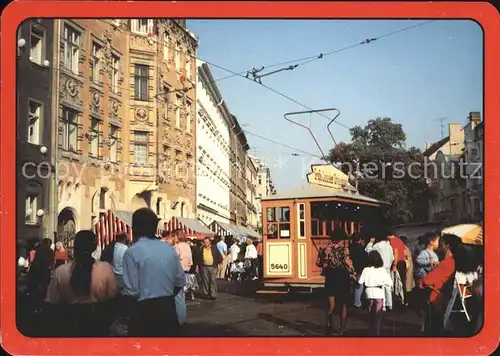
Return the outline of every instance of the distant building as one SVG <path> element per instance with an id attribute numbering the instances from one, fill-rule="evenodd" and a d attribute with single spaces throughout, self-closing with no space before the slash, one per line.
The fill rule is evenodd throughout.
<path id="1" fill-rule="evenodd" d="M 247 153 L 250 147 L 247 140 L 246 136 L 241 127 L 236 116 L 232 115 L 234 125 L 230 134 L 230 212 L 231 216 L 230 220 L 232 224 L 247 226 L 247 210 L 246 205 L 247 201 L 246 196 L 246 171 Z"/>
<path id="2" fill-rule="evenodd" d="M 197 107 L 196 130 L 197 150 L 196 148 L 197 174 L 196 180 L 197 184 L 197 218 L 208 226 L 215 220 L 224 223 L 229 223 L 231 218 L 230 209 L 230 191 L 231 187 L 230 166 L 230 138 L 234 124 L 233 119 L 215 82 L 209 67 L 206 63 L 197 60 Z"/>
<path id="3" fill-rule="evenodd" d="M 247 226 L 253 229 L 257 229 L 259 225 L 258 214 L 256 203 L 256 196 L 257 194 L 256 189 L 258 178 L 258 167 L 254 161 L 251 156 L 247 156 L 246 169 L 246 189 L 247 221 Z"/>
<path id="4" fill-rule="evenodd" d="M 465 137 L 465 143 L 464 154 L 466 166 L 466 172 L 467 178 L 466 183 L 466 191 L 467 209 L 470 220 L 475 222 L 483 220 L 484 209 L 483 206 L 484 204 L 483 199 L 484 185 L 483 181 L 484 169 L 483 165 L 484 163 L 483 151 L 484 147 L 484 126 L 479 112 L 471 112 L 469 115 L 469 123 L 464 127 Z"/>
<path id="5" fill-rule="evenodd" d="M 472 111 L 469 115 L 469 123 L 463 128 L 458 124 L 449 124 L 449 136 L 428 147 L 424 152 L 424 156 L 428 159 L 428 166 L 427 175 L 429 183 L 436 193 L 434 198 L 429 201 L 429 221 L 443 221 L 448 224 L 475 222 L 482 220 L 482 206 L 483 184 L 482 176 L 483 127 L 479 113 Z"/>
<path id="6" fill-rule="evenodd" d="M 265 163 L 263 159 L 251 156 L 254 163 L 258 168 L 256 190 L 256 206 L 257 212 L 258 228 L 262 228 L 262 212 L 261 199 L 277 193 L 271 178 L 271 173 L 269 167 Z"/>
<path id="7" fill-rule="evenodd" d="M 53 140 L 52 133 L 54 124 L 52 105 L 53 96 L 54 54 L 53 46 L 54 40 L 54 21 L 49 19 L 32 19 L 24 21 L 18 28 L 17 37 L 17 78 L 16 91 L 17 99 L 16 118 L 17 126 L 16 147 L 17 215 L 16 232 L 21 256 L 27 256 L 27 249 L 31 248 L 35 242 L 44 237 L 54 239 L 54 217 L 58 215 L 53 203 L 54 194 L 52 177 L 55 169 L 52 145 Z"/>

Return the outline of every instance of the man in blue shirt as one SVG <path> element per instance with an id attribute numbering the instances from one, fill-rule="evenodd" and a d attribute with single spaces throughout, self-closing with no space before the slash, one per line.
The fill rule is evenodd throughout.
<path id="1" fill-rule="evenodd" d="M 125 253 L 123 260 L 124 294 L 134 300 L 129 331 L 129 336 L 153 336 L 157 337 L 178 335 L 179 327 L 174 298 L 185 285 L 185 276 L 174 248 L 160 240 L 156 239 L 156 233 L 158 217 L 150 208 L 142 208 L 135 211 L 132 217 L 132 229 L 135 242 Z"/>
<path id="2" fill-rule="evenodd" d="M 114 245 L 113 251 L 112 266 L 116 279 L 117 289 L 120 294 L 123 290 L 123 261 L 124 255 L 128 248 L 126 244 L 127 235 L 123 232 L 116 234 L 116 242 Z"/>
<path id="3" fill-rule="evenodd" d="M 218 266 L 218 274 L 217 278 L 220 279 L 225 279 L 226 275 L 227 266 L 227 262 L 228 248 L 226 243 L 225 242 L 225 237 L 221 236 L 219 241 L 216 246 L 219 252 L 222 257 L 222 261 Z"/>

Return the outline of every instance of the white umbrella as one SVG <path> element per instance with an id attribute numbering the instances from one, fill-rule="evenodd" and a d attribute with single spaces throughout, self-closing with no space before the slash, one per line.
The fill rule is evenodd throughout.
<path id="1" fill-rule="evenodd" d="M 460 224 L 443 229 L 441 233 L 444 234 L 452 234 L 457 236 L 461 239 L 464 244 L 479 245 L 483 245 L 483 230 L 482 226 L 475 224 Z"/>

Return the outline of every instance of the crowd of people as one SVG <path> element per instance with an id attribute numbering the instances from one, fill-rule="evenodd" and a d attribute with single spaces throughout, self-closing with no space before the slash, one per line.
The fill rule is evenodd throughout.
<path id="1" fill-rule="evenodd" d="M 353 305 L 356 309 L 365 306 L 370 316 L 371 327 L 370 331 L 373 336 L 381 335 L 384 312 L 390 312 L 396 308 L 411 308 L 422 321 L 422 332 L 427 336 L 457 335 L 463 327 L 451 321 L 451 313 L 462 292 L 474 296 L 461 306 L 470 311 L 466 313 L 470 319 L 468 331 L 470 335 L 480 330 L 483 316 L 482 301 L 482 252 L 475 247 L 463 244 L 458 236 L 433 232 L 427 233 L 419 238 L 419 242 L 413 252 L 406 243 L 407 239 L 403 236 L 399 237 L 389 231 L 378 230 L 365 234 L 357 233 L 348 238 L 344 230 L 337 229 L 332 232 L 330 243 L 319 251 L 317 264 L 322 270 L 328 302 L 326 317 L 326 335 L 334 335 L 333 318 L 336 305 L 340 311 L 340 325 L 337 334 L 342 336 L 346 330 L 348 306 Z"/>
<path id="2" fill-rule="evenodd" d="M 260 279 L 262 275 L 263 244 L 248 238 L 243 242 L 232 238 L 229 248 L 224 237 L 219 237 L 214 241 L 206 236 L 203 241 L 188 239 L 182 230 L 175 230 L 156 236 L 157 215 L 147 207 L 135 211 L 132 218 L 133 242 L 129 241 L 126 233 L 117 233 L 115 239 L 95 258 L 97 239 L 93 231 L 83 230 L 76 234 L 71 255 L 60 242 L 53 245 L 50 239 L 43 239 L 29 255 L 28 272 L 28 293 L 35 323 L 38 319 L 45 335 L 64 336 L 178 336 L 183 325 L 187 323 L 187 305 L 197 297 L 215 301 L 217 297 L 217 280 L 239 281 Z M 343 229 L 335 229 L 327 246 L 319 250 L 317 264 L 325 278 L 324 289 L 327 295 L 326 335 L 335 334 L 333 318 L 336 309 L 340 310 L 340 323 L 337 335 L 345 335 L 349 307 L 366 308 L 370 316 L 370 333 L 376 337 L 382 334 L 384 314 L 399 308 L 411 308 L 422 321 L 422 332 L 428 336 L 454 335 L 460 327 L 452 320 L 451 312 L 457 299 L 457 289 L 472 296 L 463 303 L 472 333 L 482 328 L 482 252 L 469 245 L 464 245 L 457 236 L 430 232 L 420 237 L 418 247 L 410 248 L 405 237 L 381 230 L 354 234 L 348 237 Z"/>
<path id="3" fill-rule="evenodd" d="M 262 246 L 256 248 L 253 241 L 248 237 L 244 243 L 233 238 L 231 246 L 227 247 L 224 237 L 219 237 L 214 241 L 206 236 L 203 241 L 188 239 L 182 230 L 166 231 L 160 236 L 156 236 L 157 216 L 151 209 L 144 208 L 136 211 L 132 218 L 133 241 L 128 241 L 127 234 L 118 232 L 114 240 L 96 256 L 97 238 L 93 231 L 83 230 L 76 233 L 72 254 L 68 253 L 60 241 L 54 246 L 50 239 L 45 239 L 30 252 L 28 267 L 28 293 L 33 314 L 39 319 L 52 320 L 51 327 L 44 330 L 45 335 L 66 336 L 178 336 L 183 325 L 187 323 L 187 304 L 197 296 L 214 301 L 217 297 L 217 279 L 257 279 L 259 264 L 262 259 Z M 243 271 L 237 271 L 242 264 Z"/>

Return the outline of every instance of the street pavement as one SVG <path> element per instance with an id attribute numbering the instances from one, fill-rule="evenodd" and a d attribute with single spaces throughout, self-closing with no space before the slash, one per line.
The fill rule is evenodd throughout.
<path id="1" fill-rule="evenodd" d="M 217 300 L 213 301 L 201 299 L 187 302 L 188 314 L 188 324 L 184 326 L 182 334 L 186 336 L 200 337 L 233 336 L 323 336 L 325 331 L 325 300 L 320 291 L 312 294 L 286 295 L 255 294 L 259 282 L 246 282 L 240 283 L 234 282 L 218 281 L 219 291 Z M 419 319 L 410 310 L 398 310 L 391 312 L 386 312 L 384 316 L 382 336 L 419 336 L 421 324 Z M 367 336 L 369 329 L 369 316 L 367 311 L 362 309 L 350 308 L 345 336 Z M 337 314 L 334 319 L 334 325 L 338 326 L 339 320 Z"/>

